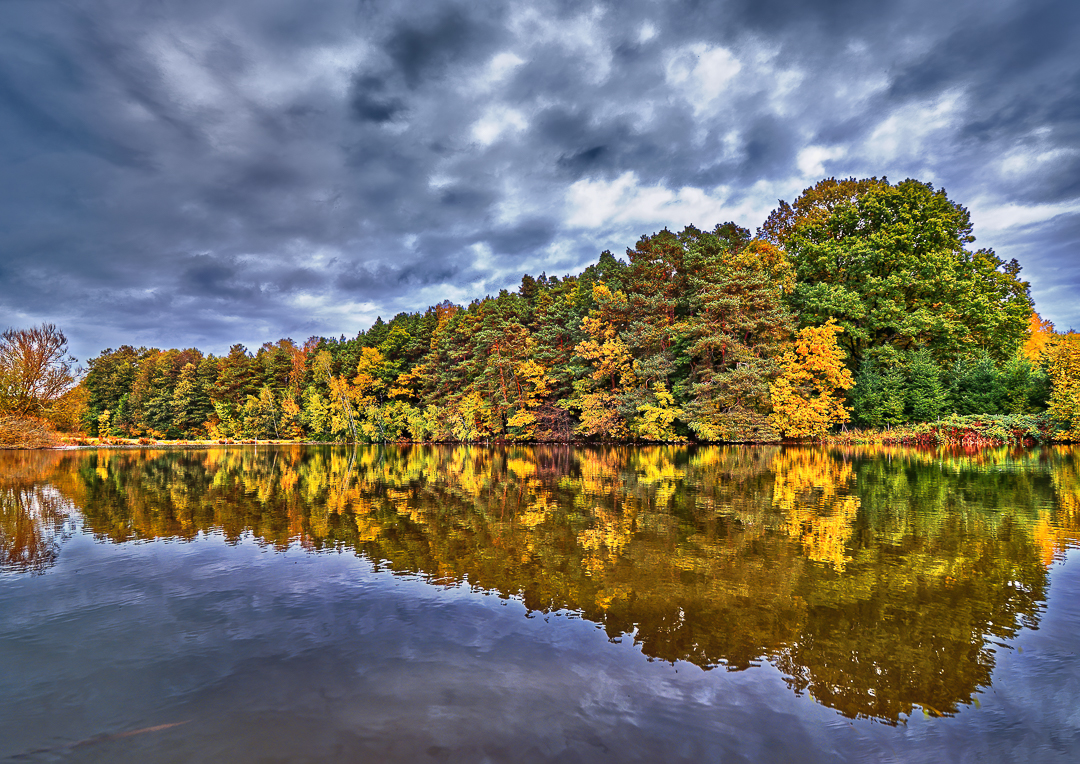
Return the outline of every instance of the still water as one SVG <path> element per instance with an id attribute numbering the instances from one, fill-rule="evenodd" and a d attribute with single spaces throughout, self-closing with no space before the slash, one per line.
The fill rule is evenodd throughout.
<path id="1" fill-rule="evenodd" d="M 19 761 L 243 762 L 1020 761 L 1080 761 L 1080 449 L 949 451 L 818 447 L 602 448 L 474 447 L 361 448 L 299 447 L 140 451 L 0 452 L 0 759 Z"/>

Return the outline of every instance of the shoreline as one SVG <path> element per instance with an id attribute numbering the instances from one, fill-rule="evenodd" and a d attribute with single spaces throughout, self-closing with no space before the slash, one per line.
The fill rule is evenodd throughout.
<path id="1" fill-rule="evenodd" d="M 815 440 L 682 442 L 640 441 L 599 442 L 579 441 L 405 441 L 358 443 L 339 441 L 201 441 L 157 441 L 150 443 L 65 443 L 42 446 L 5 446 L 2 450 L 21 451 L 146 450 L 202 449 L 244 447 L 321 446 L 356 446 L 365 448 L 379 446 L 459 446 L 496 447 L 525 446 L 529 447 L 550 446 L 582 448 L 611 447 L 629 447 L 644 448 L 664 446 L 698 447 L 729 446 L 763 447 L 768 446 L 796 447 L 801 446 L 851 447 L 873 445 L 921 449 L 949 448 L 968 450 L 994 449 L 1002 447 L 1032 449 L 1052 446 L 1077 445 L 1080 441 L 1074 439 L 1018 440 L 1006 441 L 984 438 L 953 440 L 934 440 L 886 431 L 878 432 L 860 432 L 832 435 Z"/>

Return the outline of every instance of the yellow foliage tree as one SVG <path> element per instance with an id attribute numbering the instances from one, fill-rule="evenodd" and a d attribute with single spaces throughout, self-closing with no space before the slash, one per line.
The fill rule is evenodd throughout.
<path id="1" fill-rule="evenodd" d="M 639 416 L 633 426 L 633 430 L 640 438 L 652 441 L 675 442 L 684 442 L 685 439 L 676 433 L 674 427 L 674 421 L 681 413 L 681 409 L 675 405 L 675 400 L 663 382 L 657 382 L 653 391 L 654 402 L 647 402 L 638 407 Z"/>
<path id="2" fill-rule="evenodd" d="M 46 419 L 58 430 L 62 432 L 76 432 L 81 430 L 81 421 L 88 407 L 89 391 L 82 385 L 78 385 L 59 397 L 47 410 Z"/>
<path id="3" fill-rule="evenodd" d="M 1034 363 L 1040 362 L 1051 344 L 1055 336 L 1054 324 L 1048 320 L 1042 319 L 1037 312 L 1032 311 L 1029 317 L 1028 336 L 1022 350 L 1023 355 Z"/>
<path id="4" fill-rule="evenodd" d="M 304 439 L 305 435 L 301 420 L 302 410 L 300 406 L 291 394 L 286 394 L 281 401 L 281 433 L 284 437 L 296 440 L 300 440 Z"/>
<path id="5" fill-rule="evenodd" d="M 535 411 L 550 393 L 553 382 L 544 366 L 533 360 L 527 360 L 516 367 L 514 375 L 518 391 L 518 405 L 513 413 L 508 417 L 507 426 L 517 430 L 517 434 L 510 434 L 513 440 L 530 440 L 536 436 L 537 420 Z"/>
<path id="6" fill-rule="evenodd" d="M 382 378 L 382 371 L 386 364 L 384 356 L 377 348 L 363 348 L 357 366 L 357 374 L 352 383 L 356 389 L 353 397 L 361 407 L 369 405 L 377 400 L 377 396 L 385 389 L 386 385 Z"/>
<path id="7" fill-rule="evenodd" d="M 353 442 L 357 442 L 357 433 L 350 400 L 354 392 L 348 381 L 343 377 L 332 375 L 332 361 L 329 351 L 319 351 L 315 358 L 314 369 L 316 378 L 327 383 L 330 389 L 331 411 L 331 429 L 333 433 L 345 432 L 347 427 Z"/>
<path id="8" fill-rule="evenodd" d="M 1080 440 L 1080 334 L 1071 332 L 1055 338 L 1046 351 L 1049 372 L 1052 384 L 1051 395 L 1048 407 L 1049 413 L 1066 427 L 1066 431 L 1060 437 L 1069 440 Z"/>
<path id="9" fill-rule="evenodd" d="M 817 437 L 825 434 L 833 424 L 849 421 L 849 412 L 837 391 L 854 387 L 854 379 L 844 364 L 844 355 L 835 337 L 844 330 L 831 320 L 821 326 L 804 328 L 796 335 L 793 348 L 785 352 L 781 359 L 781 375 L 770 386 L 770 397 L 773 410 L 772 417 L 774 424 L 783 435 L 790 437 Z"/>
<path id="10" fill-rule="evenodd" d="M 386 426 L 389 412 L 384 410 L 383 394 L 386 390 L 387 362 L 382 352 L 374 348 L 362 348 L 357 365 L 357 373 L 349 390 L 349 397 L 356 403 L 359 429 L 368 439 L 383 442 L 387 439 Z M 396 408 L 400 408 L 400 403 L 396 402 Z"/>
<path id="11" fill-rule="evenodd" d="M 580 357 L 590 362 L 593 368 L 589 376 L 578 382 L 573 405 L 581 411 L 577 432 L 586 436 L 597 435 L 605 439 L 624 439 L 629 433 L 625 417 L 618 409 L 624 391 L 636 383 L 631 352 L 618 332 L 624 322 L 627 305 L 626 295 L 620 291 L 612 292 L 604 283 L 593 286 L 593 296 L 598 306 L 582 322 L 581 329 L 590 338 L 578 344 L 575 351 Z"/>

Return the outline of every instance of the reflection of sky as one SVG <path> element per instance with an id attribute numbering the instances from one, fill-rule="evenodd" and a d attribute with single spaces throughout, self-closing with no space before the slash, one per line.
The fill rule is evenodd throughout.
<path id="1" fill-rule="evenodd" d="M 954 719 L 913 718 L 900 728 L 846 718 L 788 690 L 779 672 L 769 665 L 737 673 L 646 660 L 629 639 L 613 645 L 594 624 L 564 615 L 527 614 L 516 601 L 372 571 L 370 564 L 349 554 L 276 553 L 247 540 L 231 547 L 214 535 L 189 543 L 98 544 L 81 535 L 68 541 L 57 565 L 43 576 L 6 576 L 0 594 L 0 757 L 114 733 L 189 720 L 184 726 L 74 748 L 73 760 L 185 761 L 328 760 L 336 756 L 383 761 L 460 760 L 716 761 L 730 756 L 759 761 L 924 760 L 1072 761 L 1080 749 L 1080 673 L 1075 659 L 1080 611 L 1080 557 L 1052 567 L 1049 606 L 1038 631 L 1025 631 L 999 654 L 993 685 L 980 696 L 981 708 L 963 707 Z"/>

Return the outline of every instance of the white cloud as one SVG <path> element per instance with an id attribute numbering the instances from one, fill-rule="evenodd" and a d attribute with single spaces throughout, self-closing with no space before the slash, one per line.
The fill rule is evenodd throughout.
<path id="1" fill-rule="evenodd" d="M 825 162 L 844 156 L 846 152 L 844 148 L 838 146 L 830 147 L 815 145 L 811 145 L 800 150 L 797 156 L 796 164 L 803 176 L 817 179 L 825 175 Z"/>
<path id="2" fill-rule="evenodd" d="M 668 59 L 665 70 L 667 82 L 680 90 L 685 98 L 699 111 L 709 106 L 728 86 L 733 79 L 742 69 L 742 63 L 725 47 L 710 47 L 703 43 L 694 43 L 678 50 Z"/>
<path id="3" fill-rule="evenodd" d="M 571 227 L 599 229 L 630 224 L 659 224 L 680 226 L 694 221 L 717 220 L 721 219 L 724 202 L 721 188 L 714 189 L 712 194 L 699 188 L 687 187 L 673 190 L 661 185 L 641 186 L 635 172 L 629 171 L 611 181 L 584 179 L 572 184 L 566 196 L 566 224 Z"/>
<path id="4" fill-rule="evenodd" d="M 497 54 L 484 66 L 479 75 L 468 84 L 482 92 L 489 90 L 507 78 L 513 70 L 525 63 L 524 59 L 512 52 L 506 51 Z"/>
<path id="5" fill-rule="evenodd" d="M 557 45 L 569 56 L 579 59 L 583 65 L 582 70 L 593 84 L 603 83 L 609 76 L 612 68 L 612 53 L 608 42 L 609 28 L 604 21 L 605 12 L 603 8 L 595 7 L 573 18 L 561 19 L 530 7 L 523 3 L 515 4 L 508 26 L 522 43 L 528 45 Z"/>
<path id="6" fill-rule="evenodd" d="M 500 185 L 500 197 L 493 207 L 494 220 L 498 225 L 507 226 L 514 225 L 524 218 L 542 211 L 545 200 L 544 195 L 512 173 L 506 172 L 503 176 Z"/>
<path id="7" fill-rule="evenodd" d="M 943 132 L 952 133 L 956 122 L 961 118 L 965 99 L 962 92 L 954 90 L 946 92 L 932 100 L 902 106 L 880 122 L 863 143 L 863 153 L 870 159 L 881 165 L 899 161 L 924 161 L 929 165 L 935 157 L 930 156 L 927 148 L 935 134 Z"/>
<path id="8" fill-rule="evenodd" d="M 447 175 L 439 173 L 435 173 L 428 177 L 428 184 L 429 188 L 437 190 L 445 187 L 453 183 L 454 179 Z"/>
<path id="9" fill-rule="evenodd" d="M 967 205 L 970 212 L 975 233 L 986 232 L 997 232 L 1012 228 L 1048 221 L 1060 215 L 1080 213 L 1080 201 L 1073 200 L 1056 204 L 1042 204 L 1026 205 L 1015 203 L 1003 202 L 982 198 L 974 201 Z"/>
<path id="10" fill-rule="evenodd" d="M 161 76 L 173 99 L 186 106 L 196 108 L 211 107 L 223 105 L 227 96 L 222 84 L 212 72 L 202 65 L 200 59 L 206 52 L 206 40 L 195 37 L 188 39 L 176 34 L 156 32 L 145 37 L 144 45 L 149 55 L 154 61 Z"/>
<path id="11" fill-rule="evenodd" d="M 1022 146 L 1007 152 L 1001 157 L 998 163 L 999 173 L 1012 179 L 1016 179 L 1044 173 L 1060 163 L 1064 163 L 1080 154 L 1080 150 L 1073 148 L 1059 148 L 1047 149 L 1043 147 Z"/>
<path id="12" fill-rule="evenodd" d="M 521 131 L 527 127 L 528 123 L 524 116 L 517 110 L 501 105 L 495 105 L 487 108 L 481 118 L 474 123 L 471 130 L 473 140 L 485 146 L 491 145 L 508 131 Z"/>

